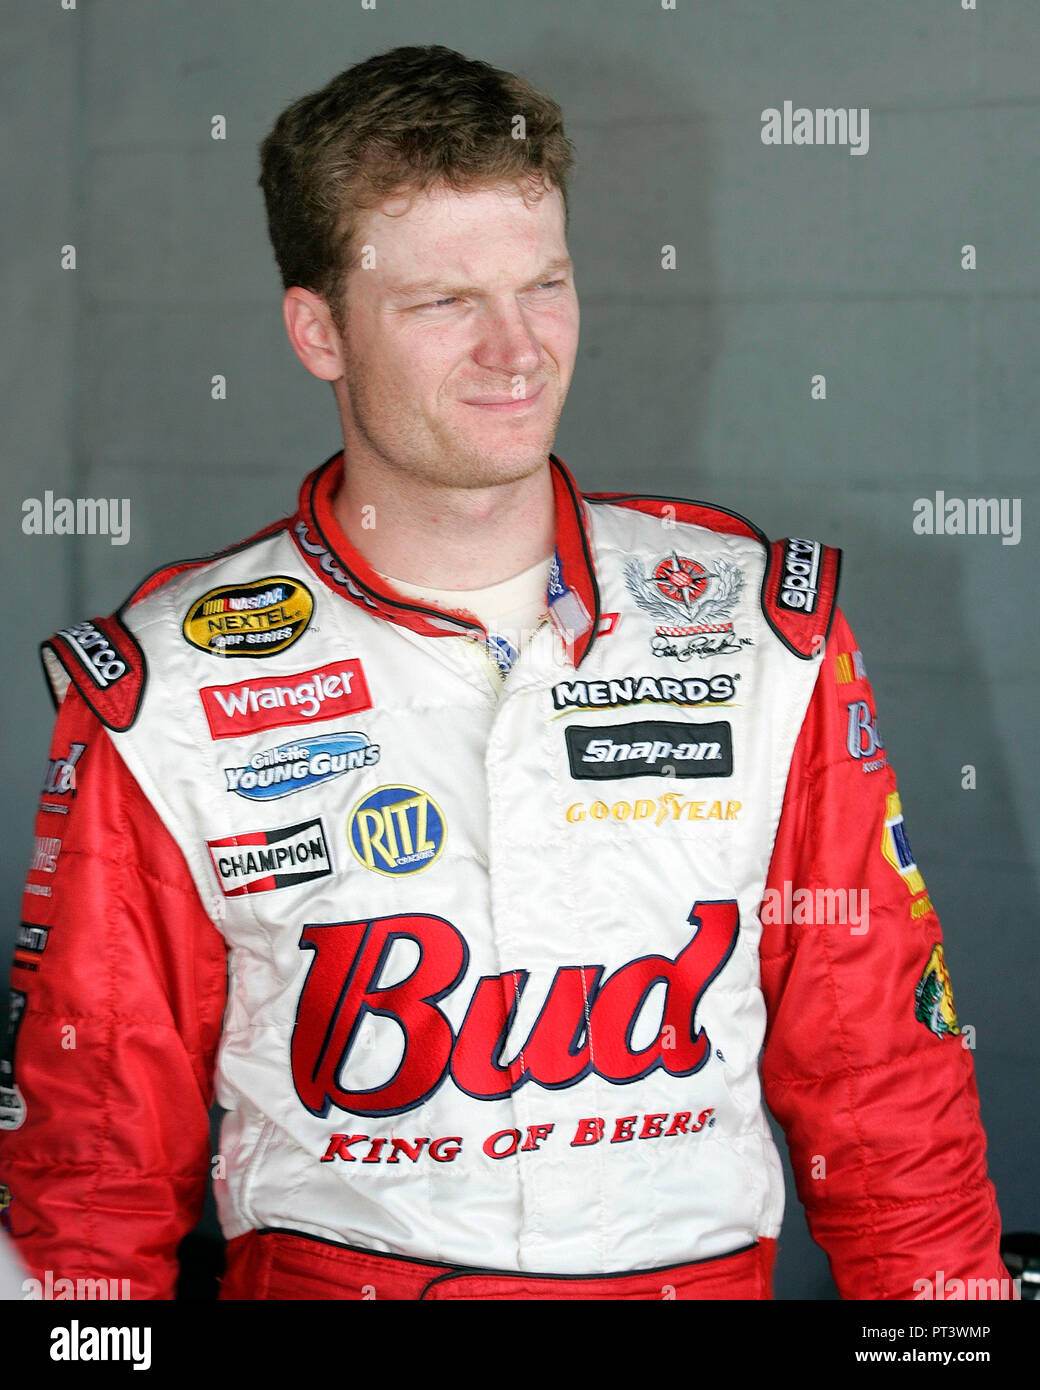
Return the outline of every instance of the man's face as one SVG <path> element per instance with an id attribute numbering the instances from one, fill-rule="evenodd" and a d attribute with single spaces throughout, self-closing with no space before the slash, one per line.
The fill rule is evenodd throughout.
<path id="1" fill-rule="evenodd" d="M 361 448 L 373 461 L 427 483 L 458 488 L 479 488 L 518 480 L 542 468 L 552 447 L 573 370 L 579 331 L 579 308 L 565 240 L 563 199 L 555 187 L 526 204 L 518 191 L 488 190 L 460 193 L 439 185 L 425 193 L 393 199 L 368 215 L 359 228 L 359 245 L 374 249 L 374 266 L 355 268 L 347 279 L 343 377 L 333 384 L 343 418 L 347 458 Z"/>

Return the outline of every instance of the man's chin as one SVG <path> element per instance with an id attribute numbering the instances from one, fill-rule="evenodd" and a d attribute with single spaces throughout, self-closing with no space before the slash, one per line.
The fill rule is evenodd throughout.
<path id="1" fill-rule="evenodd" d="M 474 451 L 460 447 L 445 469 L 445 485 L 471 490 L 517 483 L 546 469 L 552 445 L 551 439 L 541 447 L 510 448 L 507 444 L 498 450 Z"/>

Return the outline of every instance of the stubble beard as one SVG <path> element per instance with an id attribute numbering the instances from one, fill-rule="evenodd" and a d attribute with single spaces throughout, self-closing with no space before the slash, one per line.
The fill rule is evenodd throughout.
<path id="1" fill-rule="evenodd" d="M 385 393 L 359 368 L 353 356 L 348 354 L 345 376 L 350 422 L 369 454 L 403 482 L 408 478 L 422 486 L 475 490 L 521 481 L 544 468 L 554 441 L 564 402 L 557 397 L 537 443 L 510 442 L 511 429 L 508 420 L 489 413 L 488 420 L 501 419 L 500 446 L 492 448 L 478 444 L 460 423 L 454 428 L 443 415 L 432 422 L 411 402 L 403 411 L 400 400 Z M 475 429 L 480 427 L 480 410 L 452 401 L 446 409 L 463 415 L 473 413 Z M 557 393 L 558 376 L 547 378 L 542 391 Z M 541 402 L 532 409 L 545 409 Z M 490 434 L 494 425 L 485 426 Z"/>

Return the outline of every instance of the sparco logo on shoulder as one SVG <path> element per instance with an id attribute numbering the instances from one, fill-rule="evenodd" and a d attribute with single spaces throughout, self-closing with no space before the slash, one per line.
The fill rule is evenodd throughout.
<path id="1" fill-rule="evenodd" d="M 125 676 L 129 667 L 128 663 L 117 650 L 111 638 L 90 621 L 86 620 L 62 630 L 58 634 L 74 651 L 97 686 L 103 690 Z"/>
<path id="2" fill-rule="evenodd" d="M 331 1107 L 371 1116 L 400 1114 L 421 1104 L 449 1078 L 457 1088 L 477 1100 L 498 1101 L 528 1082 L 550 1090 L 571 1087 L 592 1073 L 611 1084 L 628 1084 L 659 1070 L 681 1078 L 698 1072 L 711 1058 L 711 1041 L 696 1019 L 701 997 L 732 955 L 740 928 L 737 904 L 731 900 L 696 903 L 687 919 L 695 934 L 674 958 L 649 953 L 609 973 L 604 965 L 565 965 L 558 967 L 527 1039 L 511 1037 L 511 1028 L 533 973 L 521 967 L 476 980 L 457 1033 L 440 1005 L 464 981 L 470 957 L 466 939 L 450 921 L 429 914 L 410 914 L 304 926 L 299 948 L 315 953 L 300 997 L 291 1044 L 291 1067 L 296 1093 L 309 1112 L 323 1118 Z M 418 959 L 404 978 L 389 964 L 397 941 L 407 942 Z M 371 1017 L 392 1021 L 393 1045 L 372 1052 Z M 661 1021 L 652 1040 L 642 1048 L 632 1044 L 648 1006 Z M 351 1055 L 364 1048 L 365 1089 L 350 1089 Z M 663 1000 L 654 990 L 664 983 Z"/>
<path id="3" fill-rule="evenodd" d="M 784 550 L 778 602 L 786 608 L 810 614 L 815 611 L 818 597 L 818 582 L 822 548 L 819 542 L 793 537 L 787 541 Z"/>

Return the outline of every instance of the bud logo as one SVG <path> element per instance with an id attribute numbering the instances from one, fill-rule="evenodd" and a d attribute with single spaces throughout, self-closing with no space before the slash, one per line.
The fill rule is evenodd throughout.
<path id="1" fill-rule="evenodd" d="M 373 765 L 380 759 L 380 747 L 370 743 L 363 733 L 348 732 L 314 736 L 255 754 L 247 765 L 224 768 L 227 790 L 249 800 L 260 801 L 277 799 L 314 785 L 331 780 L 349 771 Z"/>
<path id="2" fill-rule="evenodd" d="M 885 756 L 875 760 L 874 755 L 885 748 L 877 723 L 867 702 L 863 701 L 856 701 L 848 704 L 847 748 L 850 756 L 858 761 L 863 760 L 861 764 L 865 772 L 877 770 L 886 765 Z"/>
<path id="3" fill-rule="evenodd" d="M 449 1076 L 461 1091 L 479 1100 L 500 1100 L 528 1082 L 549 1089 L 567 1088 L 592 1073 L 613 1084 L 629 1084 L 661 1068 L 671 1076 L 689 1076 L 700 1070 L 711 1058 L 711 1041 L 695 1017 L 703 993 L 726 964 L 736 944 L 740 921 L 735 901 L 696 903 L 688 918 L 695 935 L 674 959 L 651 954 L 627 963 L 606 978 L 603 965 L 560 966 L 528 1038 L 504 1061 L 510 1027 L 531 973 L 521 968 L 478 979 L 457 1036 L 438 1004 L 462 982 L 470 955 L 461 932 L 443 918 L 422 914 L 305 926 L 299 947 L 315 954 L 302 991 L 291 1043 L 291 1065 L 296 1092 L 309 1112 L 324 1118 L 332 1106 L 363 1115 L 398 1115 L 423 1103 Z M 388 1051 L 382 1084 L 356 1092 L 341 1083 L 368 1013 L 395 1020 L 405 1043 Z M 655 1038 L 645 1047 L 634 1051 L 630 1043 L 654 985 L 665 983 L 661 1023 Z M 418 962 L 407 977 L 385 985 L 383 978 L 394 943 L 401 938 L 418 946 Z"/>
<path id="4" fill-rule="evenodd" d="M 784 552 L 778 602 L 786 608 L 811 614 L 815 611 L 818 595 L 819 571 L 823 547 L 818 542 L 795 538 L 787 541 Z"/>
<path id="5" fill-rule="evenodd" d="M 277 575 L 240 586 L 226 586 L 210 590 L 193 603 L 183 622 L 183 632 L 187 641 L 199 650 L 218 656 L 241 657 L 266 657 L 284 651 L 300 637 L 309 623 L 313 610 L 313 596 L 303 584 Z"/>
<path id="6" fill-rule="evenodd" d="M 672 776 L 686 778 L 727 777 L 732 775 L 731 726 L 725 722 L 695 724 L 658 721 L 644 721 L 628 725 L 600 726 L 571 725 L 565 731 L 571 774 L 576 779 L 613 779 L 643 776 Z M 694 734 L 693 739 L 684 739 L 683 734 Z"/>
<path id="7" fill-rule="evenodd" d="M 360 660 L 350 659 L 288 677 L 259 679 L 221 687 L 204 687 L 199 693 L 213 739 L 230 738 L 257 731 L 336 718 L 373 707 Z"/>
<path id="8" fill-rule="evenodd" d="M 93 623 L 87 620 L 62 630 L 58 634 L 76 654 L 98 688 L 105 689 L 128 673 L 129 664 L 116 649 L 110 638 Z"/>
<path id="9" fill-rule="evenodd" d="M 262 892 L 297 885 L 330 875 L 332 868 L 322 820 L 314 820 L 275 830 L 254 832 L 208 841 L 207 845 L 224 894 L 229 897 Z"/>
<path id="10" fill-rule="evenodd" d="M 70 743 L 69 752 L 65 755 L 49 761 L 44 782 L 41 790 L 44 794 L 62 796 L 75 795 L 76 787 L 76 765 L 88 747 L 87 743 Z"/>
<path id="11" fill-rule="evenodd" d="M 354 807 L 348 825 L 348 837 L 353 854 L 364 867 L 388 875 L 416 872 L 426 868 L 437 858 L 443 848 L 446 830 L 443 815 L 439 807 L 427 793 L 412 787 L 386 786 L 376 789 Z"/>

